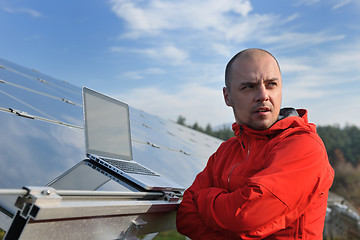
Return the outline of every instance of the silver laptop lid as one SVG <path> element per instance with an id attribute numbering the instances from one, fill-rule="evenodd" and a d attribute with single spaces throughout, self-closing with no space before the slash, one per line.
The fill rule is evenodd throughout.
<path id="1" fill-rule="evenodd" d="M 85 135 L 86 154 L 94 154 L 102 157 L 126 160 L 132 160 L 131 134 L 130 129 L 129 110 L 128 105 L 115 99 L 94 91 L 83 86 L 83 96 Z"/>

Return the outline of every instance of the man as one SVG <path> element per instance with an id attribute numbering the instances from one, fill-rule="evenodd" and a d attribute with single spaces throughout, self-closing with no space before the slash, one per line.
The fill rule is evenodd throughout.
<path id="1" fill-rule="evenodd" d="M 196 178 L 193 184 L 185 192 L 177 214 L 177 227 L 179 232 L 193 239 L 322 239 L 322 234 L 326 211 L 328 192 L 333 180 L 334 172 L 328 161 L 326 150 L 313 125 L 307 122 L 307 111 L 288 108 L 280 110 L 282 89 L 282 82 L 280 70 L 277 60 L 267 51 L 260 49 L 247 49 L 234 56 L 229 62 L 226 68 L 225 79 L 226 86 L 223 90 L 226 105 L 232 107 L 236 121 L 233 125 L 235 136 L 222 144 L 210 158 L 205 168 Z"/>

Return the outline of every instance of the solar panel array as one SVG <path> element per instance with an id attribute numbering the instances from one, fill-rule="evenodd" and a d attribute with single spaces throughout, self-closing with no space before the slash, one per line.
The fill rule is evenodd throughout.
<path id="1" fill-rule="evenodd" d="M 1 121 L 0 130 L 1 134 L 0 143 L 0 188 L 20 188 L 24 186 L 34 185 L 43 186 L 85 158 L 82 100 L 81 87 L 75 86 L 67 82 L 58 80 L 33 69 L 28 69 L 0 58 L 0 117 Z M 203 169 L 208 158 L 217 148 L 221 144 L 220 140 L 176 123 L 131 107 L 131 102 L 127 102 L 130 106 L 130 116 L 133 152 L 134 160 L 186 187 L 190 185 L 197 173 Z M 100 189 L 105 190 L 119 190 L 119 185 L 111 180 Z M 87 176 L 78 176 L 86 179 Z"/>

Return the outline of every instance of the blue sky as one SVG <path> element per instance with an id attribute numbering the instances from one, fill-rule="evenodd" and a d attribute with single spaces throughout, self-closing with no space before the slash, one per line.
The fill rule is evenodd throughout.
<path id="1" fill-rule="evenodd" d="M 360 0 L 258 0 L 254 1 L 238 0 L 94 0 L 61 1 L 45 0 L 0 0 L 0 57 L 29 68 L 33 68 L 60 80 L 65 80 L 77 86 L 86 86 L 117 98 L 134 107 L 167 119 L 176 120 L 179 115 L 185 116 L 189 125 L 196 121 L 204 127 L 208 122 L 213 126 L 233 121 L 232 110 L 224 105 L 222 94 L 224 69 L 227 62 L 234 54 L 245 48 L 254 47 L 267 49 L 277 57 L 282 68 L 284 89 L 282 105 L 309 109 L 309 121 L 318 125 L 353 124 L 360 126 L 360 21 Z"/>

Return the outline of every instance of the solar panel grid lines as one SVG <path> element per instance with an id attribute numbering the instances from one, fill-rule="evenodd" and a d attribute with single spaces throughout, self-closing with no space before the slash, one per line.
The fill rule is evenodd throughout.
<path id="1" fill-rule="evenodd" d="M 5 81 L 1 79 L 0 78 L 0 82 L 6 84 L 10 85 L 11 86 L 23 89 L 27 91 L 42 95 L 46 97 L 52 98 L 67 103 L 80 107 L 82 107 L 82 104 L 76 103 L 71 101 L 64 98 L 57 97 L 53 95 L 45 93 L 46 92 L 41 92 L 34 89 L 28 88 L 14 83 L 8 82 L 10 81 Z"/>
<path id="2" fill-rule="evenodd" d="M 28 79 L 36 80 L 37 81 L 54 87 L 73 94 L 80 95 L 81 97 L 81 92 L 79 93 L 76 89 L 71 89 L 69 88 L 71 85 L 65 81 L 60 81 L 41 73 L 41 72 L 34 69 L 28 69 L 0 58 L 1 68 L 10 72 L 12 72 Z"/>
<path id="3" fill-rule="evenodd" d="M 0 118 L 3 124 L 1 129 L 3 138 L 8 140 L 1 149 L 0 163 L 10 171 L 0 170 L 3 179 L 7 179 L 6 187 L 18 187 L 29 184 L 44 185 L 86 157 L 84 151 L 83 118 L 81 88 L 45 75 L 38 71 L 20 66 L 0 58 Z M 130 108 L 130 119 L 134 160 L 162 175 L 176 182 L 190 184 L 190 180 L 203 168 L 208 158 L 222 141 L 153 114 L 132 107 L 129 102 Z M 104 188 L 116 189 L 117 185 L 110 182 Z M 180 169 L 186 173 L 178 175 Z"/>

